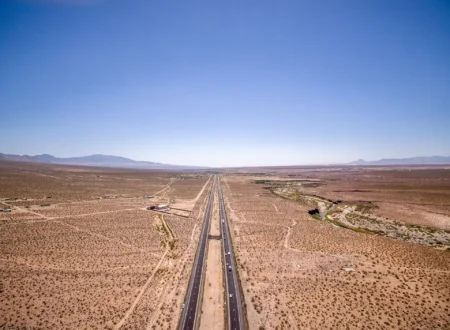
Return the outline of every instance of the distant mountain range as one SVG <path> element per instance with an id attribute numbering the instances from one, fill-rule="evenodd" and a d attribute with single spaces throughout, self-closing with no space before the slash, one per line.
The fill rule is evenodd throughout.
<path id="1" fill-rule="evenodd" d="M 349 163 L 348 165 L 439 165 L 450 164 L 450 156 L 446 157 L 447 156 L 433 156 L 429 157 L 418 157 L 395 159 L 383 159 L 375 161 L 366 161 L 362 159 Z"/>
<path id="2" fill-rule="evenodd" d="M 201 169 L 206 167 L 165 164 L 145 161 L 137 161 L 123 157 L 97 154 L 80 157 L 60 158 L 47 154 L 33 156 L 23 155 L 13 155 L 0 153 L 0 160 L 27 162 L 31 162 L 52 164 L 71 165 L 107 167 L 120 168 L 145 169 L 172 170 L 195 169 Z"/>
<path id="3" fill-rule="evenodd" d="M 26 162 L 31 162 L 52 164 L 90 166 L 120 168 L 143 169 L 172 170 L 186 170 L 205 169 L 208 167 L 176 165 L 145 161 L 136 161 L 128 158 L 116 156 L 97 154 L 88 156 L 78 157 L 60 158 L 47 154 L 33 156 L 25 155 L 13 155 L 0 153 L 0 160 Z M 418 157 L 395 159 L 384 159 L 373 161 L 366 161 L 362 159 L 342 165 L 443 165 L 450 164 L 450 157 L 440 156 L 433 156 L 429 157 Z"/>

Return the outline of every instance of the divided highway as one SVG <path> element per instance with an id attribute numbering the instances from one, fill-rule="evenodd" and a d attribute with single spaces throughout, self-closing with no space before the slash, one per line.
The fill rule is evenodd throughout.
<path id="1" fill-rule="evenodd" d="M 205 214 L 202 231 L 200 237 L 200 239 L 196 254 L 188 289 L 184 304 L 180 322 L 179 329 L 186 330 L 194 330 L 197 326 L 197 309 L 201 307 L 201 299 L 200 294 L 202 285 L 204 280 L 203 276 L 205 264 L 206 247 L 207 245 L 210 226 L 212 209 L 214 198 L 214 194 L 217 176 L 215 176 L 213 181 L 209 198 Z"/>
<path id="2" fill-rule="evenodd" d="M 223 241 L 224 264 L 226 281 L 226 288 L 228 319 L 228 329 L 237 330 L 245 329 L 239 286 L 238 276 L 235 264 L 233 248 L 230 237 L 230 233 L 224 203 L 221 187 L 219 178 L 218 183 L 219 200 L 220 208 L 221 230 Z"/>
<path id="3" fill-rule="evenodd" d="M 235 264 L 234 254 L 228 224 L 220 182 L 216 174 L 213 181 L 204 219 L 203 225 L 192 271 L 179 325 L 179 330 L 194 330 L 198 328 L 198 322 L 202 300 L 201 293 L 204 280 L 203 276 L 204 272 L 208 239 L 211 222 L 212 208 L 214 200 L 214 194 L 217 184 L 220 210 L 220 223 L 224 261 L 224 272 L 227 313 L 227 321 L 228 329 L 233 330 L 241 330 L 245 329 L 243 311 L 240 294 L 238 276 Z"/>

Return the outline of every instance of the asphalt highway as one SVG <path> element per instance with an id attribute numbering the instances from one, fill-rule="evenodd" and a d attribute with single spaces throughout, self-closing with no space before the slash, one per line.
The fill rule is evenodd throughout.
<path id="1" fill-rule="evenodd" d="M 215 175 L 213 182 L 206 210 L 200 239 L 195 258 L 194 264 L 184 305 L 180 322 L 179 329 L 188 330 L 194 330 L 197 326 L 197 313 L 201 306 L 199 306 L 202 300 L 200 296 L 202 284 L 204 280 L 203 273 L 204 273 L 206 248 L 208 241 L 208 236 L 210 227 L 212 206 L 213 206 L 215 186 L 216 186 L 217 177 Z"/>
<path id="2" fill-rule="evenodd" d="M 218 183 L 218 192 L 220 208 L 221 231 L 223 239 L 223 250 L 225 263 L 224 264 L 225 270 L 227 298 L 226 300 L 227 304 L 228 318 L 228 328 L 231 330 L 239 330 L 244 329 L 243 314 L 240 295 L 238 277 L 235 265 L 234 255 L 232 243 L 230 237 L 230 232 L 228 226 L 228 221 L 226 215 L 221 187 L 219 178 Z"/>

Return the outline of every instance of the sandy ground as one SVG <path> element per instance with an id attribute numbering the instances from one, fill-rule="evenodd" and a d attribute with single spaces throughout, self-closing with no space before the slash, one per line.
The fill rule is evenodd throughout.
<path id="1" fill-rule="evenodd" d="M 197 244 L 207 198 L 208 176 L 200 175 L 192 179 L 185 180 L 173 173 L 63 167 L 23 164 L 4 164 L 0 163 L 0 189 L 1 207 L 11 207 L 11 213 L 0 213 L 0 329 L 175 329 L 178 322 Z M 195 203 L 188 218 L 145 210 L 152 200 L 142 197 L 151 195 L 166 200 L 180 196 Z"/>
<path id="2" fill-rule="evenodd" d="M 153 290 L 147 290 L 140 303 L 137 307 L 135 311 L 121 329 L 145 329 L 149 330 L 158 329 L 175 329 L 178 323 L 180 316 L 185 293 L 190 275 L 201 228 L 201 223 L 204 216 L 205 207 L 207 203 L 208 189 L 202 189 L 200 196 L 197 194 L 198 203 L 196 203 L 191 215 L 190 219 L 186 219 L 177 217 L 172 217 L 170 221 L 166 221 L 169 230 L 180 226 L 184 226 L 189 222 L 195 219 L 193 231 L 174 231 L 174 249 L 165 262 L 160 268 L 159 278 L 155 280 L 158 286 Z M 177 246 L 187 244 L 187 248 L 183 250 L 179 250 Z"/>
<path id="3" fill-rule="evenodd" d="M 277 197 L 263 186 L 244 176 L 225 176 L 223 189 L 238 260 L 238 269 L 247 308 L 247 318 L 251 329 L 450 329 L 450 257 L 449 252 L 418 244 L 410 243 L 376 235 L 370 235 L 336 227 L 329 223 L 314 219 L 309 215 L 310 205 Z"/>
<path id="4" fill-rule="evenodd" d="M 220 330 L 224 329 L 224 317 L 225 313 L 224 306 L 223 274 L 221 258 L 221 242 L 217 240 L 210 240 L 209 245 L 204 292 L 202 308 L 202 313 L 200 321 L 200 329 L 208 330 L 211 329 Z"/>
<path id="5" fill-rule="evenodd" d="M 224 303 L 224 290 L 222 258 L 222 248 L 220 240 L 210 239 L 209 243 L 205 279 L 205 285 L 203 295 L 202 312 L 200 320 L 200 330 L 220 330 L 224 329 L 225 324 L 224 321 L 225 314 Z M 220 235 L 220 223 L 218 197 L 216 193 L 215 198 L 213 216 L 210 231 L 211 235 Z"/>
<path id="6" fill-rule="evenodd" d="M 206 188 L 210 183 L 212 177 L 210 176 L 201 189 L 195 198 L 190 200 L 186 200 L 176 199 L 174 203 L 169 206 L 172 208 L 182 209 L 184 210 L 191 211 Z"/>
<path id="7" fill-rule="evenodd" d="M 180 180 L 186 182 L 176 182 L 177 178 L 173 180 L 161 196 L 157 196 L 152 200 L 155 204 L 160 203 L 167 203 L 169 207 L 165 212 L 174 215 L 187 218 L 189 217 L 200 197 L 204 192 L 206 188 L 210 185 L 212 176 L 200 176 L 201 180 Z M 201 188 L 196 197 L 192 199 L 180 199 L 179 195 L 183 196 L 187 195 L 184 193 L 180 194 L 180 187 L 186 189 L 187 186 L 191 189 L 195 187 L 196 188 Z"/>
<path id="8" fill-rule="evenodd" d="M 171 173 L 81 168 L 24 164 L 0 165 L 0 189 L 1 207 L 11 207 L 13 212 L 0 214 L 0 329 L 113 329 L 176 329 L 199 235 L 208 193 L 207 176 L 188 178 Z M 231 225 L 250 329 L 450 329 L 450 252 L 376 235 L 369 235 L 341 228 L 311 218 L 308 214 L 310 206 L 278 197 L 248 176 L 226 176 L 222 187 Z M 373 212 L 396 220 L 448 230 L 450 213 L 450 170 L 373 171 L 352 169 L 348 172 L 318 171 L 301 172 L 301 176 L 321 180 L 324 184 L 302 186 L 310 194 L 351 203 L 370 202 L 374 205 Z M 220 240 L 209 241 L 202 321 L 202 329 L 224 329 L 223 287 Z M 142 197 L 155 194 L 155 199 L 170 203 L 190 201 L 185 207 L 194 205 L 189 218 L 165 214 L 160 217 L 144 208 L 152 201 Z M 219 226 L 216 207 L 210 233 L 217 236 Z"/>

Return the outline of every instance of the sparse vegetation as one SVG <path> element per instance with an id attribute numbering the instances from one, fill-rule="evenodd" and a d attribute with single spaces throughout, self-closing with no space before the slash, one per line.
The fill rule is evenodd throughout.
<path id="1" fill-rule="evenodd" d="M 427 246 L 396 240 L 341 222 L 338 217 L 344 207 L 357 209 L 350 217 L 354 222 L 377 216 L 382 208 L 363 194 L 367 194 L 366 189 L 360 189 L 361 182 L 355 180 L 348 189 L 358 196 L 347 202 L 344 194 L 332 190 L 344 190 L 339 185 L 347 185 L 349 179 L 342 173 L 333 174 L 314 172 L 309 174 L 325 180 L 330 177 L 335 181 L 327 181 L 318 189 L 314 187 L 279 185 L 266 189 L 249 175 L 229 175 L 225 177 L 223 187 L 232 224 L 238 259 L 241 260 L 239 270 L 247 309 L 250 328 L 285 329 L 298 327 L 307 329 L 316 328 L 367 328 L 375 329 L 394 328 L 408 329 L 413 328 L 449 328 L 448 312 L 450 306 L 448 282 L 450 278 L 450 255 L 446 251 Z M 399 220 L 411 231 L 427 235 L 443 230 Z M 318 221 L 321 217 L 319 203 L 323 203 L 324 221 Z M 389 219 L 398 218 L 399 213 L 391 213 Z M 396 227 L 394 220 L 387 225 Z M 357 177 L 358 173 L 351 172 L 352 177 Z M 341 229 L 340 226 L 353 229 Z"/>
<path id="2" fill-rule="evenodd" d="M 317 220 L 324 220 L 340 227 L 367 234 L 377 234 L 410 242 L 434 246 L 450 246 L 450 231 L 440 230 L 406 223 L 402 223 L 377 216 L 371 213 L 375 205 L 334 203 L 317 196 L 308 195 L 301 191 L 288 186 L 281 186 L 271 190 L 274 194 L 284 198 L 308 204 L 315 203 L 319 207 L 308 211 L 311 217 Z"/>
<path id="3" fill-rule="evenodd" d="M 193 230 L 199 221 L 205 194 L 201 196 L 191 210 L 189 218 L 147 211 L 148 203 L 158 202 L 163 203 L 175 197 L 181 202 L 180 196 L 194 200 L 209 177 L 202 175 L 189 179 L 190 185 L 177 185 L 175 190 L 170 187 L 179 180 L 166 173 L 103 169 L 86 169 L 19 163 L 11 167 L 0 162 L 0 208 L 10 208 L 11 212 L 0 213 L 0 242 L 2 247 L 0 257 L 0 294 L 3 298 L 0 304 L 0 324 L 5 328 L 71 328 L 112 329 L 123 320 L 123 329 L 140 328 L 155 325 L 159 328 L 176 327 L 180 310 L 181 302 L 190 272 L 189 264 L 192 260 L 195 244 L 190 244 L 198 232 Z M 50 196 L 52 204 L 44 207 L 39 206 L 47 204 Z M 154 196 L 151 201 L 141 196 Z M 125 314 L 135 304 L 129 316 Z"/>

